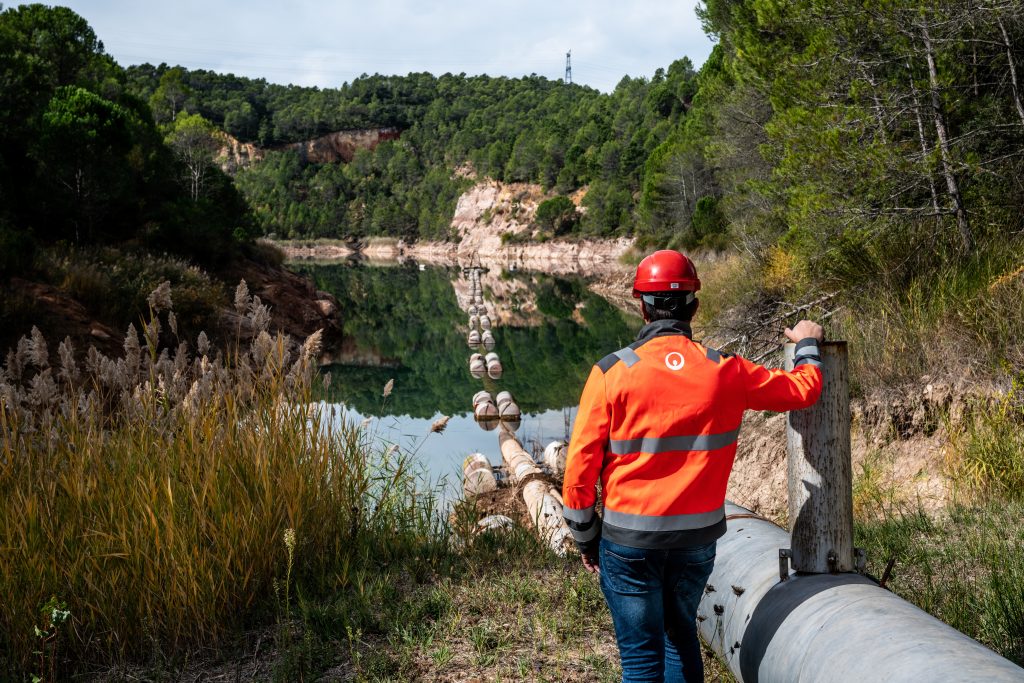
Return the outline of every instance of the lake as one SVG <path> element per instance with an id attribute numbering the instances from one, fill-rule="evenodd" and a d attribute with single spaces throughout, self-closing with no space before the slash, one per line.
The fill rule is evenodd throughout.
<path id="1" fill-rule="evenodd" d="M 480 282 L 484 304 L 490 314 L 496 352 L 504 369 L 500 379 L 474 378 L 469 371 L 469 356 L 478 349 L 468 347 L 469 307 L 472 302 L 472 271 L 452 268 L 346 262 L 341 264 L 292 264 L 292 268 L 313 278 L 318 288 L 336 295 L 341 305 L 346 340 L 324 369 L 332 375 L 325 399 L 340 419 L 361 425 L 385 444 L 397 444 L 407 452 L 413 452 L 432 483 L 444 480 L 448 499 L 461 487 L 461 463 L 467 454 L 480 451 L 496 466 L 501 460 L 496 431 L 486 431 L 473 419 L 472 398 L 479 390 L 511 392 L 524 414 L 516 437 L 537 455 L 551 440 L 568 438 L 581 390 L 595 361 L 631 342 L 640 326 L 641 318 L 628 315 L 588 289 L 583 279 L 556 277 L 535 272 L 481 271 Z M 430 434 L 430 425 L 441 416 L 451 417 L 443 434 Z M 384 386 L 393 378 L 395 387 L 385 399 Z"/>

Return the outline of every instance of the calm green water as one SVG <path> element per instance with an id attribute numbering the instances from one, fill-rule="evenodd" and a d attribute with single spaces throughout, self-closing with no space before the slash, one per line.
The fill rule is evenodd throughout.
<path id="1" fill-rule="evenodd" d="M 641 324 L 587 289 L 583 281 L 530 273 L 483 273 L 484 301 L 494 320 L 495 351 L 500 356 L 504 371 L 500 380 L 476 379 L 469 373 L 468 360 L 473 350 L 466 345 L 469 314 L 461 307 L 457 291 L 465 292 L 469 281 L 461 270 L 404 266 L 345 265 L 293 265 L 313 278 L 318 288 L 333 293 L 342 305 L 346 343 L 333 366 L 328 367 L 332 380 L 326 401 L 344 408 L 339 412 L 351 421 L 371 420 L 367 428 L 387 442 L 415 451 L 432 480 L 447 476 L 457 486 L 461 461 L 470 452 L 482 452 L 495 464 L 501 462 L 496 433 L 482 430 L 472 418 L 472 395 L 483 388 L 493 393 L 510 390 L 524 413 L 518 436 L 529 449 L 567 436 L 582 387 L 595 361 L 630 342 Z M 452 418 L 444 433 L 427 436 L 431 422 L 444 414 Z M 394 392 L 386 399 L 381 396 L 385 384 L 394 378 Z"/>

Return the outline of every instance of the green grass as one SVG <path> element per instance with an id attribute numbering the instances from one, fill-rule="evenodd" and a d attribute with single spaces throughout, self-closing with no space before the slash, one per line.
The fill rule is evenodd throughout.
<path id="1" fill-rule="evenodd" d="M 986 403 L 979 403 L 974 406 L 971 416 L 962 424 L 951 428 L 950 435 L 953 457 L 950 464 L 952 479 L 958 482 L 961 496 L 991 496 L 1018 501 L 1024 500 L 1024 405 L 1021 394 L 1024 379 L 1024 375 L 1015 379 L 1009 392 Z"/>
<path id="2" fill-rule="evenodd" d="M 887 587 L 902 597 L 1017 663 L 1024 664 L 1024 503 L 995 497 L 971 506 L 956 505 L 935 518 L 916 510 L 892 511 L 885 518 L 856 523 L 855 542 L 867 549 L 869 573 L 879 577 L 890 559 L 895 558 L 894 570 Z"/>

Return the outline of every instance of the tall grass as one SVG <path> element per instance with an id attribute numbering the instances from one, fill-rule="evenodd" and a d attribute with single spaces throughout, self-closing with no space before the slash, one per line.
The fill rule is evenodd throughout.
<path id="1" fill-rule="evenodd" d="M 985 495 L 1009 500 L 1024 501 L 1024 405 L 1021 394 L 1024 384 L 1021 376 L 1013 381 L 1011 390 L 989 405 L 978 406 L 970 418 L 950 431 L 950 444 L 949 467 L 952 481 L 957 483 L 956 495 L 964 499 Z"/>
<path id="2" fill-rule="evenodd" d="M 856 381 L 865 387 L 885 386 L 917 380 L 924 374 L 953 378 L 990 379 L 1001 374 L 1005 367 L 1024 371 L 1024 309 L 1020 304 L 1024 291 L 1024 263 L 1021 259 L 1021 240 L 1006 243 L 981 245 L 976 254 L 943 262 L 940 266 L 904 280 L 890 282 L 883 273 L 868 284 L 846 290 L 843 295 L 845 308 L 838 318 L 838 333 L 851 342 L 851 365 Z"/>
<path id="3" fill-rule="evenodd" d="M 339 426 L 313 401 L 318 334 L 300 346 L 266 333 L 267 309 L 241 289 L 235 304 L 261 331 L 250 347 L 215 354 L 202 334 L 193 346 L 183 342 L 173 349 L 157 348 L 162 326 L 176 327 L 170 308 L 170 288 L 165 284 L 148 299 L 152 315 L 139 333 L 129 328 L 123 358 L 111 359 L 91 349 L 82 368 L 68 342 L 61 343 L 53 366 L 47 344 L 37 330 L 9 354 L 0 376 L 0 670 L 18 676 L 34 668 L 33 652 L 39 649 L 40 608 L 53 597 L 67 606 L 71 619 L 52 640 L 52 655 L 67 674 L 74 663 L 129 659 L 156 645 L 169 651 L 222 641 L 225 636 L 273 614 L 273 581 L 285 579 L 281 550 L 286 529 L 294 529 L 296 548 L 291 579 L 308 591 L 359 592 L 381 569 L 395 562 L 429 572 L 447 550 L 446 526 L 437 516 L 432 494 L 422 492 L 406 457 L 394 449 L 375 449 L 358 427 Z"/>

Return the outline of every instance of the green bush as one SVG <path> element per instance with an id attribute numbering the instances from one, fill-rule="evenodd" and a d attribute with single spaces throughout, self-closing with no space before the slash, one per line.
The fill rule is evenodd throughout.
<path id="1" fill-rule="evenodd" d="M 537 209 L 535 219 L 540 226 L 551 231 L 556 235 L 564 235 L 575 231 L 579 225 L 581 216 L 572 200 L 565 196 L 560 195 L 540 203 Z"/>

